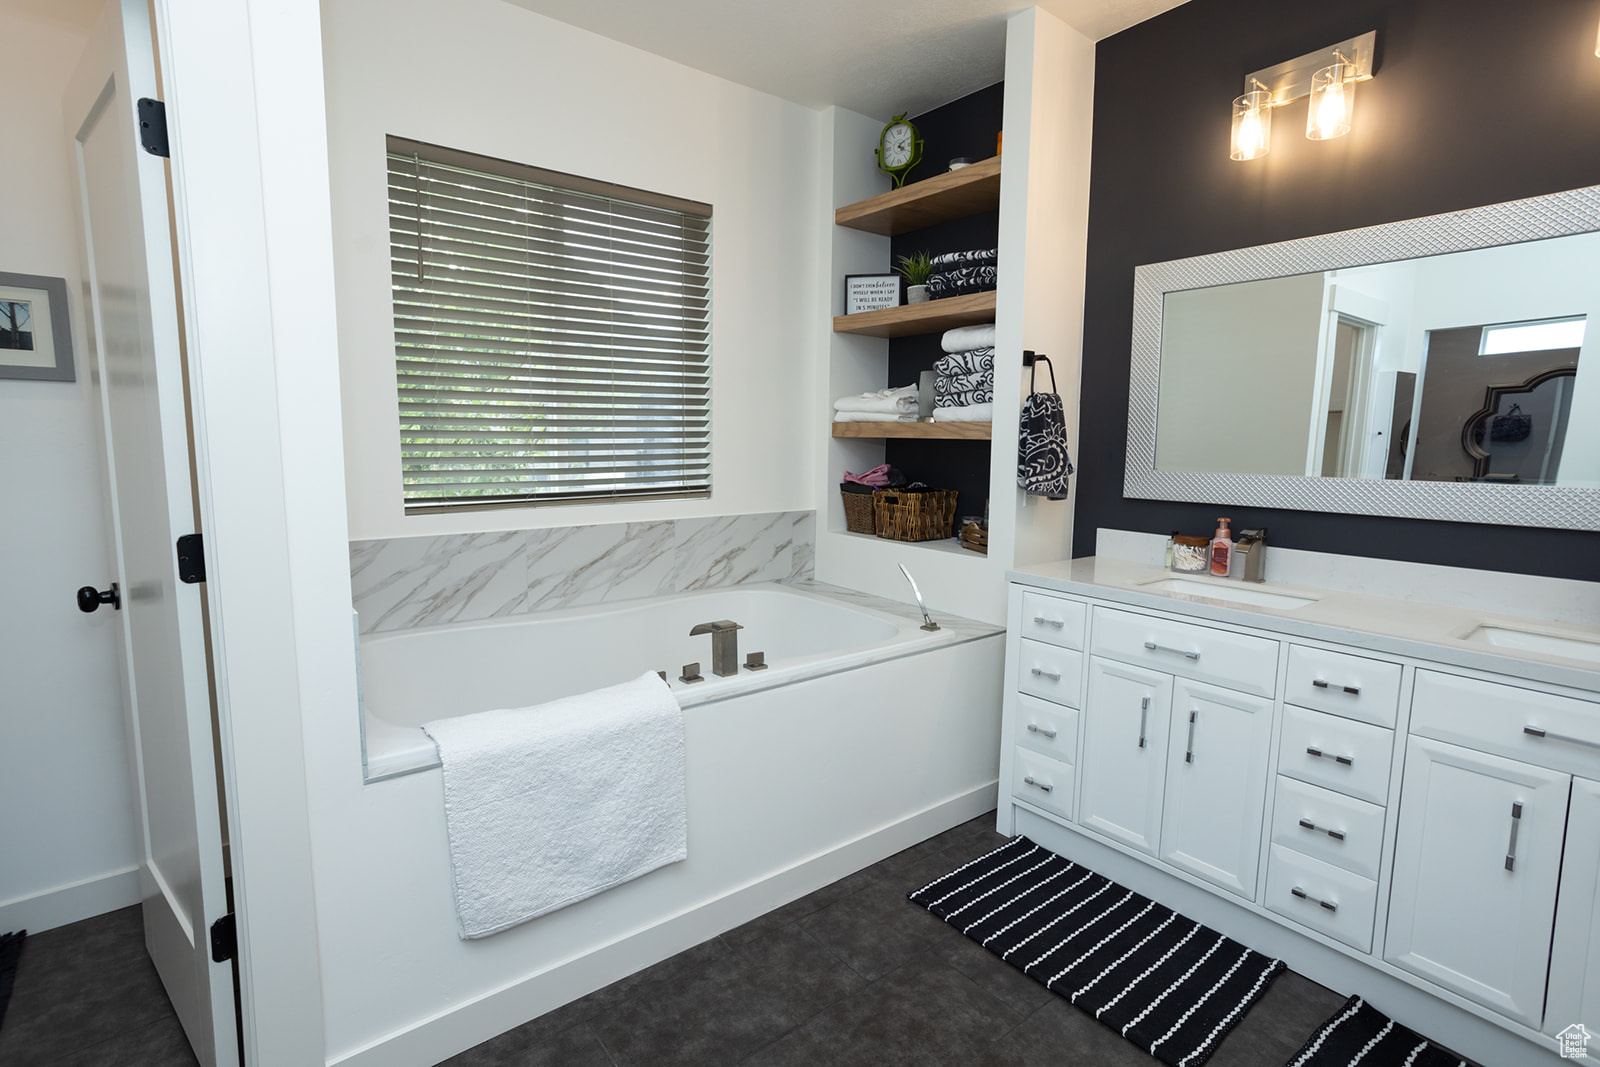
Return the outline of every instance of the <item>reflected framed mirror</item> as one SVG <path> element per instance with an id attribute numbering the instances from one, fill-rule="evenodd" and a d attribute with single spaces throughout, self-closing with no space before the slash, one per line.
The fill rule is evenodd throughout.
<path id="1" fill-rule="evenodd" d="M 1139 498 L 1589 530 L 1600 529 L 1600 210 L 1600 186 L 1441 215 L 1136 268 L 1125 496 Z"/>

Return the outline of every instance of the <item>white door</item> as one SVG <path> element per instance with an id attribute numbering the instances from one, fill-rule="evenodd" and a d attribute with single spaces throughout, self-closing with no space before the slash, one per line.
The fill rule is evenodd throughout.
<path id="1" fill-rule="evenodd" d="M 1132 848 L 1155 855 L 1159 847 L 1169 719 L 1173 687 L 1172 676 L 1097 658 L 1091 660 L 1088 693 L 1084 711 L 1085 727 L 1083 754 L 1080 763 L 1082 783 L 1079 822 Z"/>
<path id="2" fill-rule="evenodd" d="M 210 925 L 227 914 L 218 775 L 214 757 L 200 586 L 178 580 L 175 540 L 196 531 L 164 162 L 139 148 L 137 100 L 158 97 L 146 0 L 110 0 L 89 42 L 63 102 L 82 208 L 90 349 L 103 417 L 117 573 L 122 593 L 124 679 L 143 826 L 143 915 L 146 946 L 196 1054 L 205 1066 L 238 1063 L 232 964 L 211 960 Z"/>
<path id="3" fill-rule="evenodd" d="M 1168 863 L 1253 901 L 1262 839 L 1264 804 L 1272 725 L 1272 701 L 1181 679 L 1174 683 L 1160 854 Z"/>
<path id="4" fill-rule="evenodd" d="M 1571 778 L 1567 775 L 1425 738 L 1412 737 L 1408 743 L 1385 956 L 1390 962 L 1538 1030 L 1541 1023 Z"/>
<path id="5" fill-rule="evenodd" d="M 1544 1032 L 1555 1037 L 1577 1023 L 1590 1035 L 1589 1054 L 1600 1058 L 1600 782 L 1577 777 L 1573 784 L 1554 935 Z"/>

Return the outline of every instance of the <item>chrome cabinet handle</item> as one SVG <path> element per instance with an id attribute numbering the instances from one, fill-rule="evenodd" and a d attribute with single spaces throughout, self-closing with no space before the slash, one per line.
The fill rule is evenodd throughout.
<path id="1" fill-rule="evenodd" d="M 1331 759 L 1340 764 L 1347 766 L 1353 766 L 1353 757 L 1341 755 L 1337 755 L 1324 753 L 1321 749 L 1308 746 L 1305 750 L 1307 754 L 1318 758 Z"/>
<path id="2" fill-rule="evenodd" d="M 1024 777 L 1024 782 L 1029 785 L 1038 788 L 1048 794 L 1054 790 L 1052 785 L 1040 782 L 1030 775 Z"/>
<path id="3" fill-rule="evenodd" d="M 1186 763 L 1193 763 L 1193 748 L 1197 717 L 1197 709 L 1191 709 L 1188 719 L 1189 726 L 1185 759 Z"/>
<path id="4" fill-rule="evenodd" d="M 1346 836 L 1345 832 L 1324 827 L 1317 826 L 1314 822 L 1301 818 L 1298 822 L 1300 827 L 1316 832 L 1324 833 L 1331 838 L 1340 842 L 1344 841 Z"/>
<path id="5" fill-rule="evenodd" d="M 1307 892 L 1300 887 L 1296 886 L 1291 889 L 1291 894 L 1300 899 L 1316 904 L 1325 909 L 1331 912 L 1337 912 L 1337 903 L 1309 896 Z"/>
<path id="6" fill-rule="evenodd" d="M 1524 734 L 1543 739 L 1556 740 L 1587 747 L 1600 748 L 1600 742 L 1552 732 L 1530 725 L 1522 727 Z"/>
<path id="7" fill-rule="evenodd" d="M 1185 650 L 1161 645 L 1153 641 L 1145 641 L 1142 646 L 1147 650 L 1164 652 L 1183 656 L 1191 660 L 1198 660 L 1201 652 L 1194 650 Z"/>
<path id="8" fill-rule="evenodd" d="M 1042 728 L 1036 724 L 1030 723 L 1027 727 L 1027 731 L 1038 734 L 1048 739 L 1053 739 L 1057 737 L 1057 730 Z"/>
<path id="9" fill-rule="evenodd" d="M 1510 836 L 1504 864 L 1504 869 L 1509 872 L 1514 871 L 1515 865 L 1515 855 L 1523 807 L 1522 802 L 1514 802 L 1512 806 Z"/>
<path id="10" fill-rule="evenodd" d="M 1330 683 L 1322 679 L 1314 679 L 1312 682 L 1313 686 L 1319 688 L 1327 690 L 1334 689 L 1338 689 L 1348 694 L 1354 695 L 1358 695 L 1361 691 L 1359 686 L 1341 685 Z"/>
<path id="11" fill-rule="evenodd" d="M 1140 728 L 1138 742 L 1138 748 L 1143 749 L 1146 745 L 1146 729 L 1148 712 L 1150 704 L 1150 697 L 1146 696 L 1141 700 L 1141 707 Z"/>
<path id="12" fill-rule="evenodd" d="M 1048 672 L 1036 667 L 1031 669 L 1031 674 L 1036 677 L 1043 677 L 1058 683 L 1061 679 L 1061 673 Z"/>
<path id="13" fill-rule="evenodd" d="M 1052 619 L 1037 615 L 1032 618 L 1036 624 L 1052 626 L 1059 629 L 1064 628 L 1064 620 Z"/>

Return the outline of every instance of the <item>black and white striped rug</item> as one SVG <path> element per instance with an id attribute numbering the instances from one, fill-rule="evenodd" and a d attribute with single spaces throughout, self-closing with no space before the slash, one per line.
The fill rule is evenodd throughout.
<path id="1" fill-rule="evenodd" d="M 1286 1067 L 1442 1067 L 1467 1067 L 1466 1061 L 1440 1048 L 1371 1007 L 1358 996 L 1352 996 L 1340 1010 L 1322 1024 Z"/>
<path id="2" fill-rule="evenodd" d="M 909 898 L 1172 1067 L 1199 1067 L 1260 997 L 1285 966 L 1100 875 L 1020 837 L 909 894 Z"/>

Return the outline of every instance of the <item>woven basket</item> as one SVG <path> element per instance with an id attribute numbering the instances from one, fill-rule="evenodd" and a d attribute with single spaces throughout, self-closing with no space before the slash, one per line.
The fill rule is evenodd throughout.
<path id="1" fill-rule="evenodd" d="M 881 538 L 912 542 L 947 538 L 951 536 L 956 509 L 957 492 L 953 490 L 925 490 L 919 491 L 881 490 L 873 494 L 873 507 L 876 523 L 876 534 Z"/>
<path id="2" fill-rule="evenodd" d="M 847 531 L 852 533 L 871 534 L 876 533 L 873 503 L 875 494 L 842 491 L 843 505 Z"/>

